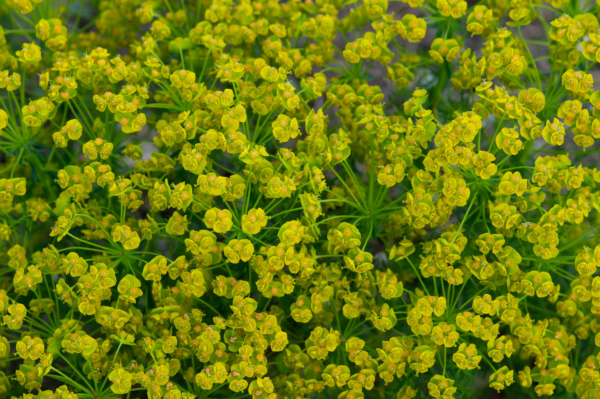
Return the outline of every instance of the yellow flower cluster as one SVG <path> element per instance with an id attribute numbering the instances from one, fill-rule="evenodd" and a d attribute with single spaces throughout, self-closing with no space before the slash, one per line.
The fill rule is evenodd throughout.
<path id="1" fill-rule="evenodd" d="M 600 146 L 600 92 L 593 89 L 600 59 L 599 5 L 595 2 L 488 0 L 471 4 L 463 0 L 302 0 L 96 1 L 6 0 L 0 6 L 0 235 L 0 399 L 212 398 L 293 399 L 332 397 L 342 399 L 482 398 L 497 390 L 517 397 L 600 398 Z"/>

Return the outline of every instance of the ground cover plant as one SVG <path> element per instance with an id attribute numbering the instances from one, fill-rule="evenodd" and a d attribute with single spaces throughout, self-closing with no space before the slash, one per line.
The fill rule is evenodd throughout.
<path id="1" fill-rule="evenodd" d="M 303 398 L 376 399 L 516 397 L 600 398 L 600 217 L 599 181 L 600 93 L 593 88 L 600 58 L 599 5 L 592 1 L 464 0 L 289 0 L 148 0 L 1 0 L 0 5 L 0 397 L 29 399 L 188 398 L 298 399 Z"/>

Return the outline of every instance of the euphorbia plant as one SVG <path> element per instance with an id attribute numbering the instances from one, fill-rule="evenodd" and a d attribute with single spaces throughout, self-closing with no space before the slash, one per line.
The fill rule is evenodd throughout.
<path id="1" fill-rule="evenodd" d="M 0 371 L 0 397 L 108 399 L 274 398 L 481 398 L 496 390 L 512 396 L 598 397 L 600 378 L 600 280 L 598 139 L 600 135 L 600 91 L 594 91 L 595 62 L 600 61 L 599 6 L 588 1 L 508 2 L 345 0 L 296 1 L 93 1 L 7 0 L 0 3 Z"/>

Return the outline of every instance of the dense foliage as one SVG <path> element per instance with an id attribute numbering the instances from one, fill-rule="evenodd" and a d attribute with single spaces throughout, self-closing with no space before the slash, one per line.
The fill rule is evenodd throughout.
<path id="1" fill-rule="evenodd" d="M 600 136 L 600 91 L 595 91 L 593 74 L 600 59 L 599 5 L 589 0 L 481 0 L 475 4 L 460 0 L 303 0 L 147 0 L 1 0 L 0 11 L 0 397 L 31 399 L 166 398 L 341 399 L 482 398 L 497 391 L 507 397 L 600 398 L 600 214 L 599 140 Z"/>

